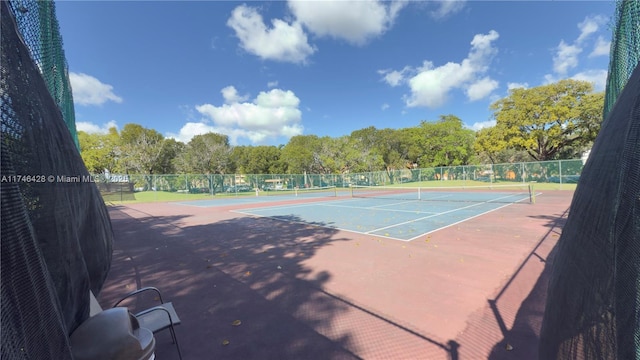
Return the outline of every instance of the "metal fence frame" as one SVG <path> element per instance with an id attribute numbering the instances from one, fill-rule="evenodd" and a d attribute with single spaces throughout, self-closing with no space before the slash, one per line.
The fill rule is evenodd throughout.
<path id="1" fill-rule="evenodd" d="M 127 200 L 125 194 L 149 191 L 158 192 L 183 193 L 187 199 L 189 194 L 216 195 L 251 195 L 256 192 L 333 186 L 339 188 L 347 188 L 353 185 L 386 186 L 397 184 L 407 185 L 436 186 L 446 185 L 463 186 L 485 185 L 495 183 L 555 183 L 562 190 L 564 184 L 574 184 L 578 182 L 585 159 L 535 162 L 453 166 L 356 173 L 334 174 L 126 174 L 101 174 L 93 176 L 103 195 L 110 194 L 112 200 Z"/>

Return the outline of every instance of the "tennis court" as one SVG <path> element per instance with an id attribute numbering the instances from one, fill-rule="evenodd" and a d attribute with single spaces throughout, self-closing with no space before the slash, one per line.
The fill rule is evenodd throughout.
<path id="1" fill-rule="evenodd" d="M 186 358 L 255 359 L 493 359 L 535 359 L 540 313 L 546 281 L 541 279 L 571 198 L 572 192 L 547 191 L 530 205 L 527 192 L 513 193 L 498 188 L 490 200 L 480 199 L 480 188 L 463 196 L 460 190 L 425 191 L 379 188 L 374 198 L 363 189 L 336 190 L 335 195 L 318 197 L 284 196 L 243 196 L 191 203 L 140 203 L 112 207 L 110 211 L 115 233 L 114 260 L 107 284 L 100 296 L 101 303 L 112 304 L 123 289 L 160 283 L 175 303 L 184 324 L 176 331 Z M 415 240 L 398 230 L 428 233 L 427 223 L 434 222 L 434 227 L 455 223 L 454 217 L 463 221 Z M 158 353 L 177 355 L 169 335 L 158 339 Z"/>
<path id="2" fill-rule="evenodd" d="M 286 221 L 318 225 L 363 234 L 368 234 L 401 241 L 411 241 L 433 232 L 511 205 L 518 206 L 532 203 L 534 191 L 527 185 L 520 186 L 501 186 L 462 188 L 379 187 L 355 187 L 339 190 L 329 188 L 316 191 L 301 192 L 294 194 L 280 194 L 280 196 L 262 196 L 233 199 L 190 202 L 180 204 L 204 207 L 229 205 L 240 202 L 253 205 L 249 208 L 233 210 L 237 213 Z M 298 203 L 287 202 L 281 205 L 276 201 L 290 199 L 308 199 L 314 197 L 317 201 Z M 255 207 L 255 203 L 271 203 L 262 207 Z"/>

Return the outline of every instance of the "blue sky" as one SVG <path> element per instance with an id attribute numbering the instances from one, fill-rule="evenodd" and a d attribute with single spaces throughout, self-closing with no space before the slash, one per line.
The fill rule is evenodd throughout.
<path id="1" fill-rule="evenodd" d="M 597 90 L 604 90 L 611 37 L 610 20 L 616 5 L 611 1 L 523 2 L 519 1 L 293 1 L 261 2 L 205 1 L 182 2 L 154 1 L 62 1 L 55 3 L 73 88 L 78 130 L 104 133 L 109 126 L 121 128 L 127 123 L 137 123 L 187 143 L 192 136 L 211 131 L 226 134 L 234 145 L 278 145 L 299 134 L 338 137 L 369 126 L 380 128 L 403 128 L 438 119 L 440 115 L 452 114 L 460 117 L 469 128 L 477 129 L 492 124 L 491 102 L 507 95 L 510 87 L 534 87 L 569 77 L 593 82 Z"/>

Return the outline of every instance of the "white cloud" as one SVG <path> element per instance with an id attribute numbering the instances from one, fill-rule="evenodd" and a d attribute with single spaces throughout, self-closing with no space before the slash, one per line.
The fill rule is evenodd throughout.
<path id="1" fill-rule="evenodd" d="M 553 59 L 553 68 L 556 73 L 563 75 L 567 73 L 571 69 L 577 67 L 578 63 L 578 55 L 582 52 L 582 48 L 576 45 L 568 45 L 562 40 L 556 49 L 557 49 L 557 52 Z"/>
<path id="2" fill-rule="evenodd" d="M 477 131 L 483 128 L 485 128 L 492 127 L 496 125 L 496 121 L 494 120 L 487 120 L 489 121 L 477 122 L 476 122 L 472 125 L 470 127 L 472 130 Z"/>
<path id="3" fill-rule="evenodd" d="M 97 134 L 107 134 L 110 128 L 114 127 L 117 129 L 118 127 L 115 121 L 112 120 L 104 124 L 99 125 L 89 122 L 76 122 L 76 130 L 81 131 L 88 133 Z"/>
<path id="4" fill-rule="evenodd" d="M 285 91 L 278 89 L 274 89 L 267 92 L 261 92 L 255 100 L 255 103 L 259 106 L 267 108 L 288 108 L 297 109 L 300 102 L 299 98 L 297 98 L 293 92 L 289 90 Z"/>
<path id="5" fill-rule="evenodd" d="M 607 75 L 608 71 L 603 69 L 590 69 L 578 73 L 570 77 L 571 79 L 590 82 L 594 85 L 594 91 L 604 91 L 606 87 L 606 83 Z M 544 75 L 544 85 L 557 82 L 562 79 L 550 74 Z"/>
<path id="6" fill-rule="evenodd" d="M 555 74 L 548 74 L 544 76 L 544 84 L 555 82 L 562 78 L 567 78 L 570 71 L 578 68 L 579 62 L 579 56 L 583 51 L 584 47 L 589 46 L 586 42 L 591 36 L 599 31 L 602 25 L 606 24 L 607 18 L 600 15 L 587 17 L 577 25 L 580 31 L 579 35 L 573 43 L 569 44 L 562 40 L 556 48 L 556 52 L 553 58 L 553 70 Z M 602 81 L 602 73 L 607 71 L 601 70 L 585 70 L 570 77 L 576 79 L 592 79 L 598 89 Z M 593 51 L 587 56 L 590 57 L 609 55 L 610 42 L 604 40 L 603 36 L 599 36 L 595 41 Z"/>
<path id="7" fill-rule="evenodd" d="M 609 41 L 604 40 L 603 36 L 599 36 L 595 43 L 593 51 L 589 54 L 589 57 L 606 56 L 610 55 L 610 50 L 611 42 Z"/>
<path id="8" fill-rule="evenodd" d="M 488 77 L 485 77 L 471 84 L 467 89 L 467 96 L 470 101 L 474 101 L 482 99 L 488 96 L 498 87 L 499 83 L 495 80 Z"/>
<path id="9" fill-rule="evenodd" d="M 267 87 L 269 88 L 273 88 L 278 86 L 278 81 L 271 81 L 267 83 Z"/>
<path id="10" fill-rule="evenodd" d="M 408 107 L 424 106 L 432 108 L 439 107 L 445 103 L 450 92 L 457 88 L 467 88 L 466 92 L 470 100 L 477 100 L 490 94 L 497 86 L 497 82 L 488 76 L 478 80 L 478 76 L 484 74 L 489 68 L 489 64 L 498 50 L 492 44 L 500 37 L 496 31 L 492 30 L 487 34 L 476 34 L 471 42 L 471 49 L 467 57 L 459 63 L 449 62 L 438 67 L 429 61 L 424 61 L 421 67 L 414 69 L 406 67 L 401 72 L 385 70 L 377 72 L 384 75 L 383 80 L 392 86 L 406 82 L 412 93 L 403 97 Z"/>
<path id="11" fill-rule="evenodd" d="M 414 71 L 409 66 L 405 66 L 401 71 L 392 70 L 388 69 L 382 70 L 378 70 L 378 74 L 383 75 L 383 80 L 388 84 L 393 87 L 399 86 L 399 85 L 406 80 L 406 76 Z"/>
<path id="12" fill-rule="evenodd" d="M 543 85 L 544 84 L 548 84 L 556 82 L 560 80 L 559 78 L 551 74 L 546 74 L 544 77 Z"/>
<path id="13" fill-rule="evenodd" d="M 75 104 L 80 105 L 101 105 L 108 101 L 119 103 L 123 102 L 122 98 L 114 94 L 113 90 L 113 86 L 103 83 L 95 77 L 82 73 L 69 72 L 69 77 L 72 89 L 72 92 Z"/>
<path id="14" fill-rule="evenodd" d="M 225 101 L 225 103 L 229 104 L 239 102 L 246 101 L 249 97 L 248 95 L 240 96 L 238 95 L 237 91 L 234 86 L 227 86 L 221 90 L 221 92 Z"/>
<path id="15" fill-rule="evenodd" d="M 596 16 L 586 17 L 584 21 L 578 24 L 578 28 L 580 29 L 580 34 L 576 41 L 577 43 L 581 43 L 591 35 L 599 30 L 599 27 L 605 24 L 607 20 L 604 16 L 598 15 Z"/>
<path id="16" fill-rule="evenodd" d="M 507 84 L 507 89 L 510 90 L 518 88 L 522 88 L 526 89 L 530 86 L 529 85 L 527 82 L 521 83 L 513 82 L 511 82 Z"/>
<path id="17" fill-rule="evenodd" d="M 461 65 L 456 63 L 449 63 L 434 69 L 431 62 L 425 62 L 423 66 L 417 75 L 408 80 L 411 91 L 411 95 L 405 98 L 406 104 L 411 107 L 422 106 L 433 108 L 443 105 L 446 101 L 448 93 L 455 87 L 468 80 L 469 73 L 463 74 Z"/>
<path id="18" fill-rule="evenodd" d="M 382 111 L 383 109 L 383 111 L 388 109 L 390 107 L 389 104 L 386 103 L 382 104 L 381 109 Z"/>
<path id="19" fill-rule="evenodd" d="M 583 50 L 588 45 L 587 41 L 591 36 L 599 31 L 602 25 L 606 24 L 607 18 L 600 15 L 587 17 L 577 25 L 580 30 L 580 34 L 570 46 L 562 39 L 556 50 L 553 60 L 553 66 L 554 74 L 545 74 L 543 83 L 547 84 L 556 82 L 562 79 L 568 78 L 590 82 L 594 84 L 594 90 L 601 91 L 605 89 L 606 84 L 607 70 L 601 69 L 584 69 L 570 76 L 569 71 L 578 68 L 579 60 L 579 56 Z M 593 50 L 588 56 L 589 58 L 593 57 L 609 55 L 610 42 L 605 40 L 602 36 L 598 36 L 593 45 Z"/>
<path id="20" fill-rule="evenodd" d="M 594 91 L 604 91 L 606 87 L 607 70 L 587 70 L 576 74 L 571 77 L 572 79 L 590 82 L 594 84 Z"/>
<path id="21" fill-rule="evenodd" d="M 441 19 L 460 11 L 464 8 L 466 0 L 443 0 L 441 1 L 437 1 L 438 5 L 438 9 L 431 12 L 432 16 L 437 19 Z"/>
<path id="22" fill-rule="evenodd" d="M 300 101 L 292 91 L 277 89 L 273 89 L 267 92 L 260 92 L 252 102 L 228 102 L 229 98 L 225 98 L 225 104 L 218 106 L 210 104 L 204 104 L 194 107 L 205 118 L 200 122 L 190 122 L 184 125 L 177 135 L 170 135 L 181 141 L 187 142 L 195 135 L 211 132 L 215 132 L 228 135 L 232 144 L 236 144 L 239 138 L 247 138 L 254 144 L 261 143 L 269 139 L 275 139 L 279 137 L 289 138 L 303 133 L 303 127 L 301 123 L 302 112 L 298 109 Z M 232 88 L 231 86 L 224 89 Z"/>
<path id="23" fill-rule="evenodd" d="M 188 143 L 194 136 L 201 135 L 211 132 L 218 132 L 216 127 L 206 124 L 202 122 L 187 122 L 180 130 L 178 134 L 168 133 L 166 137 L 175 139 L 184 143 Z"/>
<path id="24" fill-rule="evenodd" d="M 279 19 L 272 19 L 272 28 L 268 28 L 263 19 L 256 9 L 244 5 L 235 8 L 227 22 L 228 26 L 234 29 L 243 49 L 264 59 L 296 63 L 302 63 L 306 62 L 307 58 L 317 50 L 307 42 L 307 36 L 304 32 L 300 23 L 294 22 L 291 24 Z"/>
<path id="25" fill-rule="evenodd" d="M 391 27 L 400 10 L 406 5 L 407 1 L 392 1 L 388 3 L 384 1 L 376 0 L 348 1 L 307 1 L 289 0 L 288 6 L 298 21 L 303 24 L 311 32 L 320 37 L 330 37 L 344 40 L 352 44 L 361 45 L 373 38 L 380 35 Z"/>

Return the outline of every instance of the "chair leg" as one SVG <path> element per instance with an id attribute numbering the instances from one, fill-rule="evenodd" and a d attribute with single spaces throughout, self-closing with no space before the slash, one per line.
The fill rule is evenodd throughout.
<path id="1" fill-rule="evenodd" d="M 171 324 L 170 329 L 170 331 L 172 339 L 172 343 L 175 344 L 177 343 L 177 341 L 173 326 Z"/>
<path id="2" fill-rule="evenodd" d="M 182 360 L 182 357 L 180 349 L 174 329 L 173 325 L 170 326 L 170 330 L 172 337 L 173 341 L 175 344 L 177 348 L 180 360 Z"/>

